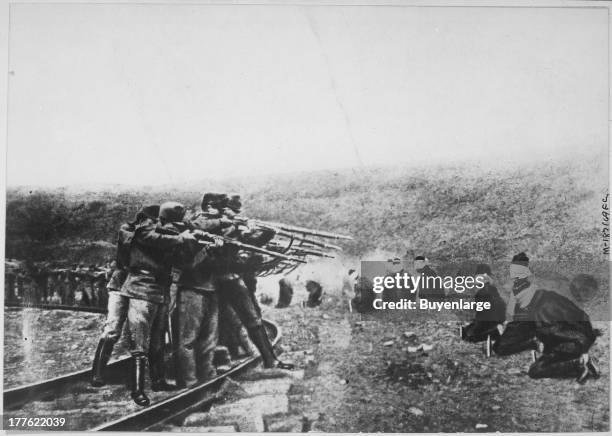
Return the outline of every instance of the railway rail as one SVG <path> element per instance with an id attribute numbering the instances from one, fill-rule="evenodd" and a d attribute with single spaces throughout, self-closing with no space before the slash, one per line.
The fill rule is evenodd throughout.
<path id="1" fill-rule="evenodd" d="M 26 417 L 66 417 L 66 426 L 46 429 L 65 430 L 118 431 L 154 431 L 165 425 L 179 422 L 188 415 L 196 411 L 206 411 L 213 403 L 219 390 L 228 377 L 240 375 L 257 364 L 260 360 L 259 356 L 249 356 L 235 362 L 230 370 L 205 383 L 186 389 L 169 392 L 151 392 L 150 397 L 152 401 L 150 406 L 143 408 L 136 406 L 131 400 L 125 386 L 124 380 L 127 373 L 130 358 L 123 358 L 110 363 L 107 368 L 107 385 L 101 388 L 93 388 L 89 386 L 90 369 L 75 372 L 44 381 L 10 389 L 4 391 L 4 428 L 8 430 L 7 423 L 10 418 Z M 15 310 L 26 308 L 33 308 L 43 310 L 72 310 L 96 313 L 106 313 L 104 309 L 96 308 L 48 305 L 23 305 L 14 304 L 7 306 Z M 271 341 L 275 346 L 279 343 L 281 336 L 280 328 L 273 322 L 264 320 Z M 37 427 L 21 427 L 15 430 L 41 429 Z"/>

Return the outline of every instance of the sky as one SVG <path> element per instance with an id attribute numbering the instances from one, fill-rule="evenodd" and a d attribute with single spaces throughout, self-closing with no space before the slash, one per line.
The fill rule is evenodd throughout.
<path id="1" fill-rule="evenodd" d="M 14 4 L 10 6 L 7 161 L 7 185 L 167 184 L 193 180 L 333 168 L 470 161 L 491 165 L 544 160 L 579 152 L 608 153 L 608 9 L 528 8 L 435 8 L 421 7 L 80 4 Z"/>

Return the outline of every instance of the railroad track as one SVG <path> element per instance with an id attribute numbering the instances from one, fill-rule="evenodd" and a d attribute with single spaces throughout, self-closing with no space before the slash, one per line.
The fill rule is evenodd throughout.
<path id="1" fill-rule="evenodd" d="M 9 302 L 5 302 L 5 309 L 20 310 L 26 308 L 40 309 L 47 310 L 65 310 L 70 311 L 81 312 L 98 313 L 103 314 L 107 313 L 107 309 L 98 307 L 86 306 L 80 306 L 60 305 L 41 303 L 29 304 L 31 303 Z"/>
<path id="2" fill-rule="evenodd" d="M 28 418 L 44 417 L 49 418 L 65 418 L 66 425 L 54 428 L 28 427 L 13 428 L 21 430 L 50 429 L 69 431 L 154 431 L 166 425 L 180 422 L 186 416 L 196 411 L 204 411 L 212 405 L 220 388 L 228 377 L 238 376 L 257 364 L 260 360 L 259 356 L 250 356 L 234 362 L 232 369 L 203 384 L 187 389 L 170 392 L 148 392 L 152 404 L 144 408 L 135 405 L 131 400 L 125 384 L 125 379 L 128 372 L 129 358 L 119 359 L 109 364 L 107 374 L 108 384 L 101 388 L 93 388 L 89 385 L 90 369 L 82 370 L 44 381 L 10 389 L 4 391 L 4 429 L 11 429 L 7 424 L 10 418 Z M 268 333 L 274 346 L 279 343 L 281 336 L 280 328 L 272 322 L 264 320 Z M 72 306 L 37 305 L 45 307 L 21 306 L 50 310 L 72 310 Z M 79 311 L 85 311 L 95 313 L 104 313 L 104 309 L 79 307 Z M 17 304 L 11 307 L 18 309 Z"/>

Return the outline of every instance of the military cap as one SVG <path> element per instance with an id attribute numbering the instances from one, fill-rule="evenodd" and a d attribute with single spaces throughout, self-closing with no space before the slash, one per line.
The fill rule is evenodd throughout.
<path id="1" fill-rule="evenodd" d="M 160 209 L 160 205 L 148 205 L 142 207 L 141 212 L 146 216 L 153 219 L 158 217 L 159 215 Z"/>
<path id="2" fill-rule="evenodd" d="M 139 211 L 137 212 L 136 217 L 138 219 L 145 217 L 153 219 L 155 219 L 159 216 L 160 206 L 158 205 L 146 205 L 141 207 Z"/>
<path id="3" fill-rule="evenodd" d="M 220 209 L 227 206 L 228 202 L 229 202 L 229 198 L 227 194 L 218 194 L 214 200 L 211 203 L 212 206 Z"/>
<path id="4" fill-rule="evenodd" d="M 242 207 L 241 196 L 238 194 L 231 194 L 229 197 L 227 204 L 227 207 L 231 209 L 236 212 L 240 211 L 241 207 Z"/>
<path id="5" fill-rule="evenodd" d="M 171 201 L 163 203 L 160 207 L 159 214 L 159 218 L 163 219 L 169 222 L 175 222 L 180 221 L 184 218 L 185 212 L 185 208 L 181 203 Z"/>
<path id="6" fill-rule="evenodd" d="M 203 210 L 207 208 L 208 205 L 213 205 L 211 206 L 216 207 L 224 201 L 227 201 L 227 195 L 219 193 L 208 192 L 203 195 L 202 203 L 201 201 L 201 207 Z"/>
<path id="7" fill-rule="evenodd" d="M 146 218 L 155 219 L 159 216 L 160 205 L 146 205 L 141 207 L 137 213 L 134 222 L 138 222 Z"/>
<path id="8" fill-rule="evenodd" d="M 204 194 L 202 200 L 202 206 L 207 205 L 214 201 L 218 196 L 220 194 L 216 193 L 208 192 Z"/>

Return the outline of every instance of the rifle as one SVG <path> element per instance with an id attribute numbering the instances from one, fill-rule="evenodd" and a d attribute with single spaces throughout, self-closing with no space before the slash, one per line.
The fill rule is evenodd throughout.
<path id="1" fill-rule="evenodd" d="M 342 251 L 342 247 L 336 245 L 324 243 L 319 241 L 298 236 L 288 232 L 280 231 L 276 233 L 281 236 L 295 240 L 300 242 L 300 246 L 306 246 L 306 247 L 310 246 L 336 250 L 338 251 Z M 307 244 L 309 245 L 302 245 Z"/>
<path id="2" fill-rule="evenodd" d="M 303 259 L 268 250 L 263 248 L 248 244 L 243 243 L 229 237 L 211 234 L 202 230 L 192 228 L 180 223 L 179 229 L 188 230 L 195 238 L 199 244 L 209 246 L 213 245 L 216 240 L 222 240 L 223 244 L 235 247 L 239 249 L 266 255 L 288 261 L 300 263 L 307 263 Z M 161 231 L 176 235 L 180 234 L 180 230 L 173 230 L 165 228 Z"/>
<path id="3" fill-rule="evenodd" d="M 335 257 L 324 252 L 320 250 L 314 249 L 310 247 L 305 247 L 300 245 L 295 247 L 289 247 L 291 254 L 299 256 L 304 256 L 309 255 L 328 258 L 335 258 Z M 283 250 L 287 249 L 279 243 L 274 241 L 268 244 L 272 250 L 276 249 Z"/>
<path id="4" fill-rule="evenodd" d="M 343 235 L 330 232 L 314 230 L 302 227 L 273 222 L 269 222 L 256 219 L 251 219 L 241 216 L 237 216 L 233 219 L 243 222 L 253 222 L 255 225 L 272 230 L 277 232 L 282 231 L 292 233 L 302 233 L 300 234 L 324 238 L 334 239 L 353 240 L 352 236 Z"/>
<path id="5" fill-rule="evenodd" d="M 310 249 L 299 247 L 295 247 L 294 249 L 293 247 L 294 253 L 294 254 L 299 255 L 309 255 L 327 258 L 335 258 L 335 256 L 330 255 L 319 250 Z"/>
<path id="6" fill-rule="evenodd" d="M 225 237 L 221 237 L 224 243 L 225 244 L 236 247 L 240 249 L 249 251 L 270 256 L 284 260 L 289 261 L 300 263 L 307 263 L 306 261 L 297 257 L 287 255 L 252 245 L 243 243 L 231 238 Z"/>

